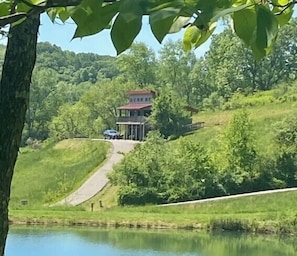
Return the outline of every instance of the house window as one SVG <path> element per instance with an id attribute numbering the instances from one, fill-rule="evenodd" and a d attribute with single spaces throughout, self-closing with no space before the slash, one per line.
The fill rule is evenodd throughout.
<path id="1" fill-rule="evenodd" d="M 137 98 L 137 102 L 139 102 L 139 100 L 141 99 Z"/>
<path id="2" fill-rule="evenodd" d="M 140 100 L 142 103 L 143 99 L 143 98 L 141 98 Z"/>

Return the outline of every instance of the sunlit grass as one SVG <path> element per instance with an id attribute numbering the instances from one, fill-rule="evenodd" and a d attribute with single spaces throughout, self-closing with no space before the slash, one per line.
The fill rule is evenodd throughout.
<path id="1" fill-rule="evenodd" d="M 297 112 L 297 107 L 296 102 L 286 102 L 284 103 L 272 103 L 261 106 L 246 108 L 247 112 L 248 112 L 253 125 L 256 145 L 258 150 L 264 154 L 272 154 L 275 145 L 274 136 L 276 131 L 274 125 L 289 115 Z M 227 125 L 233 114 L 237 110 L 229 110 L 225 111 L 211 111 L 199 113 L 193 117 L 193 122 L 200 121 L 205 122 L 205 127 L 193 133 L 185 136 L 193 141 L 198 142 L 207 148 L 208 151 L 213 151 L 217 149 L 217 142 L 224 129 Z"/>
<path id="2" fill-rule="evenodd" d="M 16 166 L 12 186 L 12 191 L 10 205 L 11 208 L 20 207 L 21 200 L 28 200 L 28 207 L 39 207 L 45 204 L 56 200 L 67 195 L 71 191 L 78 187 L 106 158 L 109 147 L 107 143 L 98 141 L 82 140 L 67 140 L 54 144 L 50 144 L 44 148 L 32 150 L 20 149 L 20 154 Z"/>
<path id="3" fill-rule="evenodd" d="M 175 206 L 153 206 L 131 207 L 94 208 L 93 212 L 89 209 L 83 210 L 83 207 L 59 208 L 49 210 L 26 210 L 26 208 L 10 211 L 10 218 L 13 222 L 68 225 L 77 225 L 119 227 L 119 226 L 130 227 L 161 228 L 191 228 L 205 229 L 222 226 L 226 228 L 246 228 L 248 232 L 256 229 L 260 232 L 264 232 L 268 229 L 272 232 L 276 233 L 297 232 L 297 205 L 295 204 L 297 197 L 297 191 L 292 192 L 285 192 L 248 197 L 228 199 L 226 200 Z"/>

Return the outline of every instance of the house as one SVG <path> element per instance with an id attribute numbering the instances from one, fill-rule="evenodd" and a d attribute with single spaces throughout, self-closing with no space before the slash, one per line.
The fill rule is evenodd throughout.
<path id="1" fill-rule="evenodd" d="M 134 90 L 127 93 L 129 97 L 129 104 L 122 106 L 118 107 L 119 115 L 116 122 L 120 134 L 123 134 L 123 139 L 143 140 L 148 132 L 149 130 L 148 116 L 151 114 L 152 108 L 152 102 L 156 95 L 154 91 L 150 90 Z"/>

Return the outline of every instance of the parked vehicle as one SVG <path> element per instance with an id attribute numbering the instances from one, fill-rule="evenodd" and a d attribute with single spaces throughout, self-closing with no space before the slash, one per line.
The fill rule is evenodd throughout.
<path id="1" fill-rule="evenodd" d="M 121 136 L 119 132 L 115 130 L 109 129 L 110 130 L 105 130 L 103 134 L 105 140 L 106 139 L 117 139 L 121 138 Z"/>

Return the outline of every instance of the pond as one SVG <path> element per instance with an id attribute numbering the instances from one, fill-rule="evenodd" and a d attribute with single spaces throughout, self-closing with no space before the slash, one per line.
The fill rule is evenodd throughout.
<path id="1" fill-rule="evenodd" d="M 201 256 L 292 256 L 297 254 L 297 238 L 290 237 L 282 238 L 270 236 L 246 235 L 238 233 L 208 234 L 199 232 L 189 231 L 148 230 L 130 229 L 116 229 L 80 228 L 72 229 L 68 228 L 28 227 L 17 227 L 13 226 L 10 230 L 7 241 L 6 252 L 5 256 L 17 256 L 21 255 L 32 256 L 82 256 L 92 256 L 96 255 L 119 256 L 175 256 L 179 255 L 190 256 L 194 255 Z"/>

